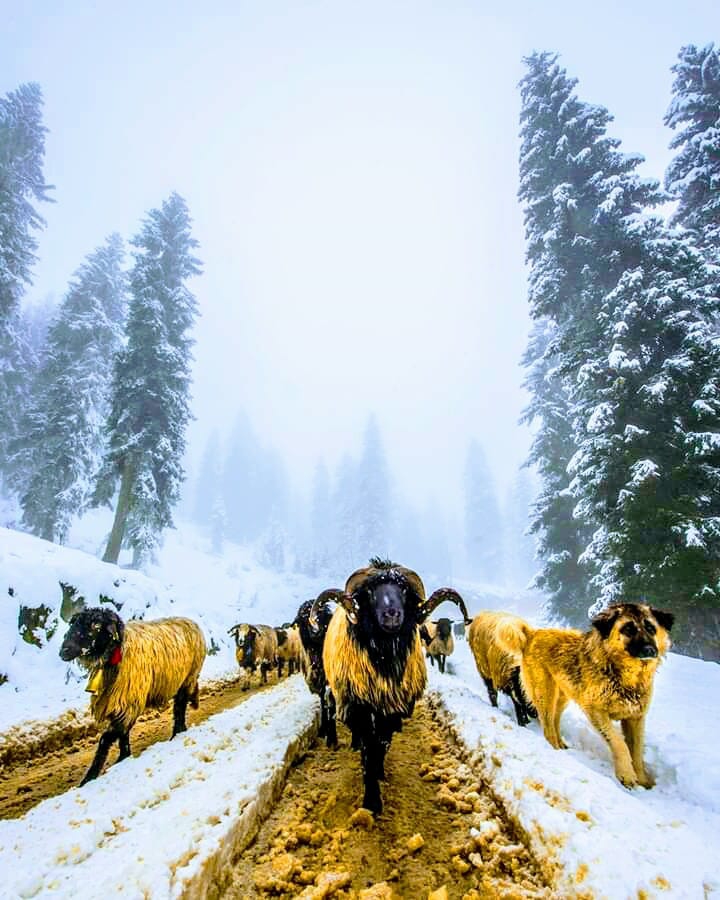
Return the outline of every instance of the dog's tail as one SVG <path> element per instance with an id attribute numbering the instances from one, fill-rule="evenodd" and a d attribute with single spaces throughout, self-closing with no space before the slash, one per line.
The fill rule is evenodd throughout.
<path id="1" fill-rule="evenodd" d="M 516 660 L 519 665 L 529 638 L 534 630 L 526 621 L 516 616 L 507 616 L 497 622 L 495 633 L 495 639 L 498 646 Z"/>

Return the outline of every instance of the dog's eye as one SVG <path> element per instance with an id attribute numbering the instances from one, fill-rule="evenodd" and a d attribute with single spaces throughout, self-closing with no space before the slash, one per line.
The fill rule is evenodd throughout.
<path id="1" fill-rule="evenodd" d="M 626 636 L 631 637 L 636 634 L 636 629 L 635 625 L 631 622 L 627 622 L 620 630 L 622 634 Z"/>
<path id="2" fill-rule="evenodd" d="M 653 635 L 656 633 L 657 629 L 653 622 L 649 620 L 644 620 L 644 627 L 648 634 Z"/>

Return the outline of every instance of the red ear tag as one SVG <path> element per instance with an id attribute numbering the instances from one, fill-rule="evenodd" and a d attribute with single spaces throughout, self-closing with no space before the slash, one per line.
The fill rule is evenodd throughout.
<path id="1" fill-rule="evenodd" d="M 119 664 L 122 658 L 122 649 L 118 646 L 113 649 L 113 650 L 109 658 L 109 664 L 114 666 Z"/>

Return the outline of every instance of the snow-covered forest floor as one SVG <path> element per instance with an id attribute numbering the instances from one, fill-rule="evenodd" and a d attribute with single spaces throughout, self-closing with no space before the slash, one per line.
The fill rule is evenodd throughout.
<path id="1" fill-rule="evenodd" d="M 519 729 L 508 702 L 492 709 L 465 642 L 459 640 L 450 673 L 443 676 L 431 668 L 427 701 L 455 741 L 466 748 L 468 762 L 516 826 L 545 873 L 551 896 L 699 898 L 720 895 L 720 747 L 720 666 L 672 654 L 660 668 L 647 724 L 646 757 L 658 780 L 654 790 L 625 791 L 614 778 L 607 747 L 575 707 L 563 717 L 563 733 L 571 750 L 556 752 L 543 739 L 536 723 Z M 275 802 L 291 761 L 302 755 L 316 728 L 317 706 L 300 677 L 292 677 L 191 728 L 181 740 L 157 743 L 136 757 L 111 768 L 95 782 L 44 801 L 18 819 L 0 822 L 0 897 L 96 897 L 122 891 L 123 896 L 204 896 Z M 5 600 L 0 608 L 0 667 L 10 680 L 0 688 L 0 755 L 10 742 L 38 740 L 57 718 L 82 720 L 87 705 L 83 679 L 57 657 L 63 623 L 42 650 L 24 642 L 17 636 L 17 604 L 46 604 L 57 617 L 61 598 L 60 581 L 72 584 L 91 604 L 101 593 L 124 603 L 122 616 L 180 614 L 196 617 L 219 650 L 208 658 L 203 679 L 232 678 L 237 672 L 227 628 L 239 620 L 282 623 L 325 582 L 261 569 L 248 549 L 229 546 L 222 560 L 206 552 L 202 537 L 183 527 L 169 536 L 157 566 L 147 575 L 104 564 L 85 551 L 59 547 L 7 529 L 0 530 L 0 562 Z M 482 602 L 530 615 L 525 599 L 462 585 L 472 615 Z M 483 823 L 479 816 L 469 830 L 467 840 L 482 840 Z M 90 533 L 74 536 L 74 543 L 95 554 Z M 384 795 L 393 798 L 392 753 Z"/>

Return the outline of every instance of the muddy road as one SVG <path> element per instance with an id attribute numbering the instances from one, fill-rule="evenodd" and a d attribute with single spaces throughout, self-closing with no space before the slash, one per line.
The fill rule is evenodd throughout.
<path id="1" fill-rule="evenodd" d="M 395 736 L 386 760 L 387 781 L 383 785 L 384 811 L 377 820 L 358 806 L 363 796 L 359 754 L 349 749 L 349 732 L 340 726 L 340 749 L 331 752 L 320 742 L 293 767 L 278 803 L 251 845 L 240 856 L 217 887 L 223 900 L 266 900 L 271 897 L 294 898 L 353 897 L 362 900 L 426 900 L 477 900 L 552 897 L 543 870 L 511 823 L 505 817 L 472 767 L 468 754 L 447 737 L 445 728 L 426 702 L 421 702 L 401 733 Z"/>
<path id="2" fill-rule="evenodd" d="M 40 741 L 32 749 L 32 755 L 18 760 L 12 758 L 0 767 L 0 819 L 17 818 L 43 800 L 60 794 L 78 785 L 94 756 L 99 735 L 94 727 L 81 729 L 69 724 L 65 730 L 53 729 L 46 742 Z M 187 726 L 200 723 L 216 713 L 235 706 L 261 690 L 267 690 L 277 683 L 276 676 L 271 675 L 267 686 L 262 685 L 257 674 L 249 683 L 246 675 L 239 674 L 237 680 L 226 682 L 213 682 L 201 688 L 199 710 L 187 708 Z M 172 705 L 161 711 L 149 711 L 138 720 L 131 732 L 132 753 L 135 757 L 152 744 L 169 739 L 172 732 Z M 119 751 L 116 744 L 110 754 L 107 765 L 115 764 Z"/>

